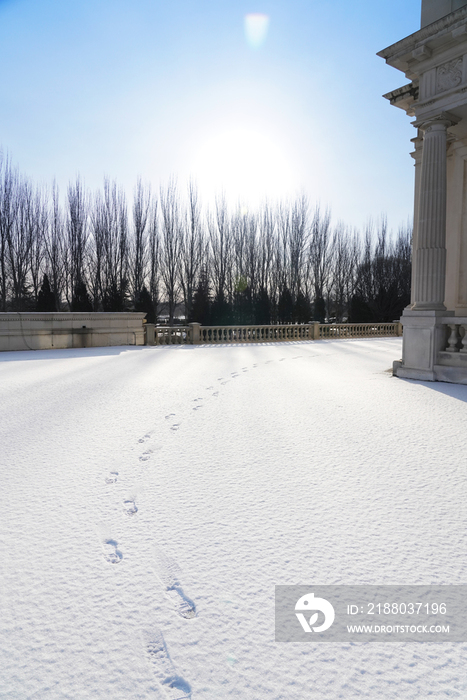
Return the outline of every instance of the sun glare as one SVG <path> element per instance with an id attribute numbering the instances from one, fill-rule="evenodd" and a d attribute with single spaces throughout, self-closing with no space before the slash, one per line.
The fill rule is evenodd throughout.
<path id="1" fill-rule="evenodd" d="M 231 205 L 241 204 L 256 208 L 265 199 L 279 199 L 291 195 L 296 187 L 293 170 L 289 161 L 279 144 L 264 133 L 243 128 L 233 128 L 218 133 L 209 138 L 201 147 L 195 157 L 192 173 L 199 186 L 203 199 L 208 200 L 222 191 Z"/>
<path id="2" fill-rule="evenodd" d="M 250 13 L 245 16 L 245 34 L 249 45 L 253 48 L 258 48 L 262 46 L 266 39 L 270 20 L 268 15 L 259 13 Z"/>

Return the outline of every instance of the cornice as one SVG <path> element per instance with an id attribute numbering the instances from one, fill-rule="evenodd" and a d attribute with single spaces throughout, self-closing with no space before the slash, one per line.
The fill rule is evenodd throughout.
<path id="1" fill-rule="evenodd" d="M 403 69 L 395 64 L 401 59 L 427 43 L 432 39 L 439 38 L 465 25 L 467 18 L 467 5 L 432 23 L 377 53 L 378 56 L 386 60 L 386 62 L 403 71 Z"/>

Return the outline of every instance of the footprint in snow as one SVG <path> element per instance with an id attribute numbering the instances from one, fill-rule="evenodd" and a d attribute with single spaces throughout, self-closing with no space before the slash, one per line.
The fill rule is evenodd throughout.
<path id="1" fill-rule="evenodd" d="M 133 497 L 129 497 L 123 501 L 123 509 L 126 515 L 130 516 L 130 517 L 134 515 L 138 512 L 138 509 L 136 505 L 135 500 Z"/>
<path id="2" fill-rule="evenodd" d="M 162 551 L 159 547 L 154 548 L 155 570 L 167 597 L 175 611 L 182 617 L 186 619 L 190 619 L 196 617 L 196 608 L 195 604 L 184 592 L 180 582 L 180 569 L 177 563 Z"/>
<path id="3" fill-rule="evenodd" d="M 168 420 L 176 415 L 174 414 L 176 413 L 171 413 L 165 416 L 166 421 L 167 420 Z"/>
<path id="4" fill-rule="evenodd" d="M 179 429 L 180 425 L 180 423 L 176 423 L 172 425 L 171 428 L 172 431 L 177 431 Z"/>
<path id="5" fill-rule="evenodd" d="M 217 397 L 219 394 L 219 392 L 217 391 L 215 392 L 213 392 L 212 396 L 213 396 Z"/>
<path id="6" fill-rule="evenodd" d="M 211 386 L 209 387 L 207 387 L 206 390 L 211 390 L 215 387 Z"/>
<path id="7" fill-rule="evenodd" d="M 115 483 L 117 480 L 118 475 L 118 471 L 110 471 L 108 475 L 105 479 L 105 483 L 110 484 Z"/>
<path id="8" fill-rule="evenodd" d="M 153 450 L 149 449 L 148 448 L 139 458 L 139 460 L 145 462 L 143 461 L 148 461 L 153 453 Z"/>
<path id="9" fill-rule="evenodd" d="M 227 384 L 230 380 L 226 380 L 222 382 L 221 381 L 221 385 L 223 385 Z"/>
<path id="10" fill-rule="evenodd" d="M 283 361 L 287 358 L 280 358 L 279 362 L 280 361 Z"/>
<path id="11" fill-rule="evenodd" d="M 143 633 L 143 637 L 148 659 L 152 666 L 158 682 L 167 699 L 170 700 L 185 700 L 191 698 L 191 687 L 182 677 L 177 674 L 174 666 L 167 649 L 162 633 L 157 629 Z"/>
<path id="12" fill-rule="evenodd" d="M 202 405 L 198 405 L 192 408 L 194 409 L 192 410 L 196 411 L 203 407 Z"/>
<path id="13" fill-rule="evenodd" d="M 123 559 L 123 555 L 119 549 L 118 551 L 118 541 L 111 539 L 105 539 L 102 544 L 105 558 L 108 562 L 113 564 L 118 563 Z"/>
<path id="14" fill-rule="evenodd" d="M 151 437 L 152 433 L 152 431 L 146 434 L 141 438 L 137 441 L 140 443 L 144 443 L 148 441 Z"/>

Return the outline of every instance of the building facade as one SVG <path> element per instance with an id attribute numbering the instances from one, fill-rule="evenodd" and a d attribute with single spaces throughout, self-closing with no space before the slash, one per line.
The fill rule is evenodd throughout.
<path id="1" fill-rule="evenodd" d="M 467 0 L 422 0 L 421 25 L 420 30 L 378 53 L 390 65 L 402 71 L 410 83 L 383 96 L 393 105 L 402 109 L 410 116 L 417 133 L 414 138 L 415 186 L 411 303 L 404 311 L 401 321 L 404 328 L 402 362 L 394 362 L 394 373 L 400 377 L 425 380 L 467 383 Z"/>

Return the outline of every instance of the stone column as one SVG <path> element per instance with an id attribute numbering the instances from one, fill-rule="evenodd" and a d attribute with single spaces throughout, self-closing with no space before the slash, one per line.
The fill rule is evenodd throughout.
<path id="1" fill-rule="evenodd" d="M 444 310 L 446 263 L 446 167 L 447 127 L 453 123 L 447 118 L 439 118 L 420 125 L 424 133 L 418 224 L 418 243 L 416 253 L 414 301 L 413 310 L 419 309 Z"/>

